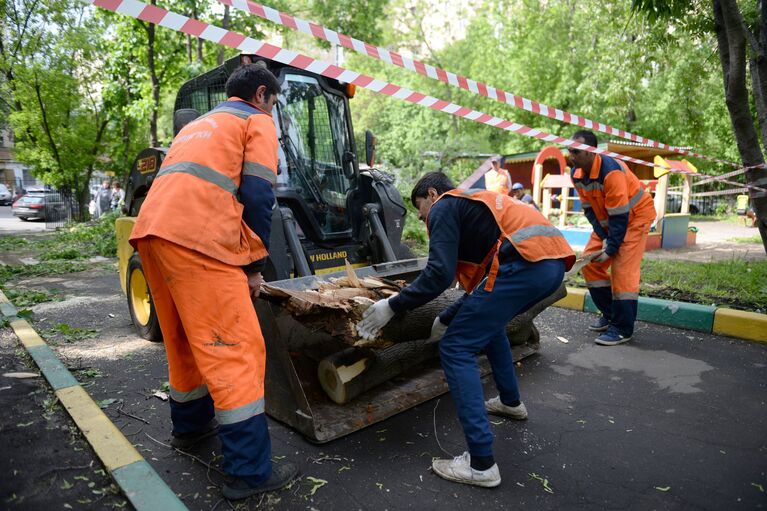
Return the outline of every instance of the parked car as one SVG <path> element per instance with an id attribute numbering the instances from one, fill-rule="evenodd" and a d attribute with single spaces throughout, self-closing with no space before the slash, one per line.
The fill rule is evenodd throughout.
<path id="1" fill-rule="evenodd" d="M 8 187 L 4 184 L 0 184 L 0 205 L 10 205 L 12 202 L 12 195 Z"/>
<path id="2" fill-rule="evenodd" d="M 35 220 L 55 221 L 66 217 L 67 213 L 67 208 L 66 204 L 61 198 L 60 194 L 48 192 L 30 192 L 17 200 L 12 206 L 12 213 L 22 221 Z"/>
<path id="3" fill-rule="evenodd" d="M 716 214 L 718 209 L 727 205 L 726 201 L 718 197 L 712 197 L 703 197 L 693 198 L 690 202 L 689 210 L 690 214 L 696 215 L 700 214 L 705 215 L 712 215 Z M 682 198 L 680 192 L 673 193 L 669 192 L 666 203 L 666 209 L 667 213 L 680 213 Z"/>

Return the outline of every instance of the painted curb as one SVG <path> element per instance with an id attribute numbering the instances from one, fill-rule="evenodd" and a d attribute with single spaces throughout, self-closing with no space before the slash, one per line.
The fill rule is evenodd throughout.
<path id="1" fill-rule="evenodd" d="M 584 311 L 584 304 L 585 296 L 588 294 L 586 289 L 567 287 L 567 296 L 554 303 L 553 306 L 563 308 L 581 311 Z"/>
<path id="2" fill-rule="evenodd" d="M 767 343 L 767 315 L 724 308 L 719 308 L 714 315 L 713 332 L 715 333 L 732 336 L 759 342 Z"/>
<path id="3" fill-rule="evenodd" d="M 38 366 L 60 401 L 122 491 L 137 511 L 147 511 L 160 509 L 172 511 L 183 511 L 187 508 L 94 401 L 45 342 L 26 320 L 17 317 L 17 310 L 0 289 L 0 311 L 8 321 L 22 344 Z"/>
<path id="4" fill-rule="evenodd" d="M 761 342 L 767 342 L 767 315 L 724 308 L 640 296 L 638 301 L 637 320 L 707 333 L 721 334 L 746 340 Z M 596 313 L 598 311 L 587 290 L 588 289 L 568 287 L 568 296 L 553 305 L 555 306 Z M 578 307 L 578 303 L 582 303 L 582 307 Z"/>

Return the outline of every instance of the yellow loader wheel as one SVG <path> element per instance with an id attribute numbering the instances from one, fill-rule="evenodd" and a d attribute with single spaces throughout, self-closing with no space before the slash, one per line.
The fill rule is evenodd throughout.
<path id="1" fill-rule="evenodd" d="M 150 292 L 143 271 L 139 255 L 135 252 L 129 260 L 127 268 L 126 285 L 128 306 L 133 323 L 139 336 L 152 342 L 163 342 L 162 334 Z"/>

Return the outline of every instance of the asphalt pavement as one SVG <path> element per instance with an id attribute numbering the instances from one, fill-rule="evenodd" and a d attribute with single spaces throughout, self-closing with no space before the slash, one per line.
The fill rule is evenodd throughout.
<path id="1" fill-rule="evenodd" d="M 0 233 L 9 234 L 18 234 L 36 232 L 42 232 L 46 230 L 46 222 L 38 220 L 23 221 L 12 215 L 11 206 L 0 206 Z"/>
<path id="2" fill-rule="evenodd" d="M 496 439 L 494 449 L 504 482 L 496 489 L 473 488 L 444 481 L 430 472 L 431 458 L 462 454 L 466 445 L 448 394 L 326 445 L 313 445 L 281 423 L 270 420 L 275 463 L 287 458 L 300 464 L 303 478 L 289 489 L 239 504 L 240 509 L 509 509 L 529 506 L 538 509 L 762 509 L 767 508 L 767 371 L 767 345 L 641 323 L 632 342 L 618 347 L 597 347 L 585 327 L 594 317 L 587 313 L 549 308 L 536 321 L 542 333 L 542 350 L 518 366 L 521 390 L 531 418 L 523 423 L 491 418 Z M 69 367 L 76 367 L 88 391 L 189 509 L 227 508 L 220 500 L 220 445 L 215 438 L 184 455 L 167 448 L 170 434 L 168 404 L 155 395 L 168 378 L 162 345 L 141 340 L 134 334 L 114 265 L 103 265 L 83 273 L 29 279 L 17 284 L 29 288 L 55 289 L 66 299 L 34 306 L 34 324 Z M 51 462 L 39 457 L 29 460 L 30 469 L 44 470 Z M 4 415 L 0 419 L 4 431 L 19 427 L 15 418 Z M 93 337 L 75 340 L 71 327 L 93 332 Z M 10 479 L 0 478 L 1 493 L 8 496 Z M 485 385 L 487 398 L 496 395 L 490 378 Z M 50 505 L 17 505 L 14 509 L 41 509 Z M 3 397 L 4 406 L 25 406 L 11 398 Z M 67 494 L 54 486 L 47 494 L 61 497 Z M 13 455 L 19 446 L 3 445 Z M 35 436 L 34 426 L 23 433 Z M 0 387 L 17 384 L 3 380 Z M 3 462 L 0 471 L 12 470 Z"/>

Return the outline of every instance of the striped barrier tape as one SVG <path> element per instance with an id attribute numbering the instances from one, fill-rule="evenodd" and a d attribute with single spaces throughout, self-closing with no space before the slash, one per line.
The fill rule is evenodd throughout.
<path id="1" fill-rule="evenodd" d="M 529 112 L 577 126 L 628 139 L 632 141 L 681 154 L 735 167 L 740 167 L 737 163 L 711 157 L 657 141 L 540 103 L 425 63 L 416 59 L 410 59 L 397 52 L 373 45 L 314 23 L 249 0 L 217 0 L 221 3 L 277 24 L 344 47 L 356 52 L 442 82 Z"/>
<path id="2" fill-rule="evenodd" d="M 636 164 L 657 168 L 674 173 L 695 175 L 694 173 L 680 169 L 675 169 L 587 145 L 537 129 L 516 123 L 430 96 L 387 82 L 331 64 L 314 59 L 305 55 L 228 30 L 137 0 L 88 0 L 93 5 L 137 19 L 181 32 L 219 44 L 237 49 L 245 53 L 255 54 L 296 68 L 305 70 L 415 104 L 476 122 L 547 142 L 611 157 Z M 766 194 L 767 190 L 759 189 Z"/>

